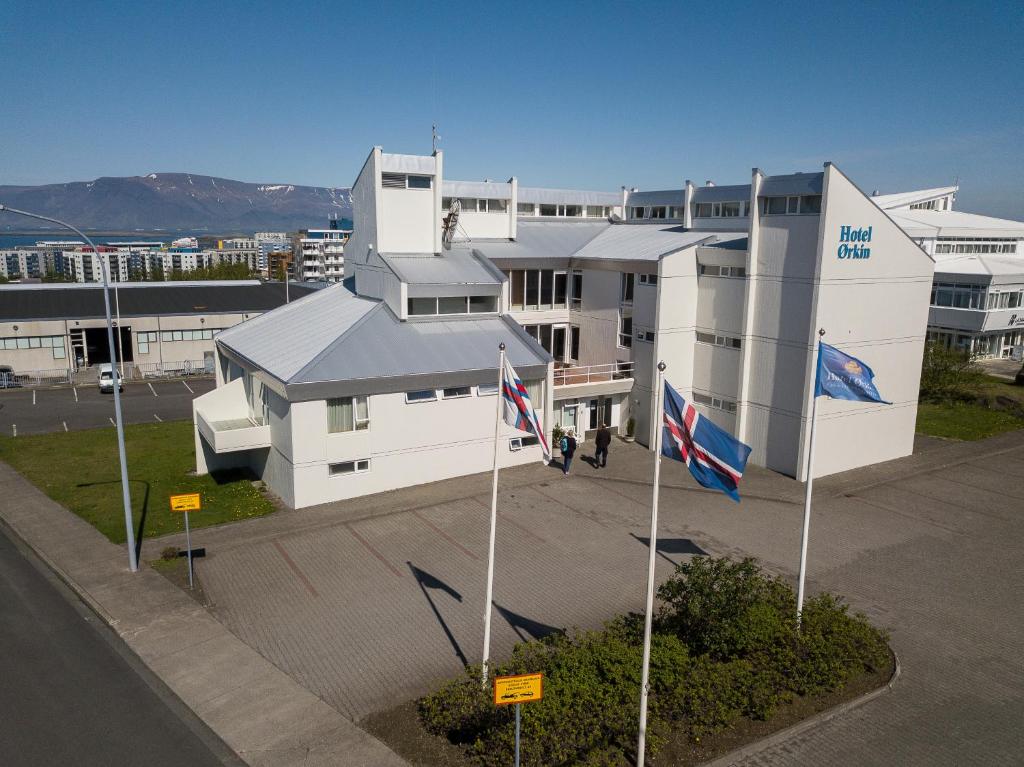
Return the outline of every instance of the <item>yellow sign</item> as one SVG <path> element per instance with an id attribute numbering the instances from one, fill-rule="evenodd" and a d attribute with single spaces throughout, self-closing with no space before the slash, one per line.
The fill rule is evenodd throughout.
<path id="1" fill-rule="evenodd" d="M 171 511 L 178 512 L 197 511 L 201 509 L 200 493 L 192 493 L 190 494 L 180 494 L 170 496 L 170 505 Z"/>
<path id="2" fill-rule="evenodd" d="M 494 678 L 494 705 L 506 705 L 539 700 L 543 697 L 543 673 L 515 675 Z"/>

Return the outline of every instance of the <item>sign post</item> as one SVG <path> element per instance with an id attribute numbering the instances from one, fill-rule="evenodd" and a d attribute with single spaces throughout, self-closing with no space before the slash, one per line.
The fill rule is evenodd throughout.
<path id="1" fill-rule="evenodd" d="M 515 705 L 515 732 L 514 763 L 515 767 L 520 767 L 520 724 L 521 720 L 520 703 L 525 702 L 530 702 L 542 699 L 543 695 L 543 673 L 503 676 L 494 677 L 494 705 Z"/>
<path id="2" fill-rule="evenodd" d="M 201 505 L 200 494 L 196 493 L 184 494 L 172 495 L 170 498 L 170 507 L 172 512 L 183 512 L 186 536 L 189 586 L 191 590 L 194 588 L 193 577 L 193 562 L 190 538 L 189 515 L 189 511 L 193 510 L 197 511 L 201 509 Z"/>

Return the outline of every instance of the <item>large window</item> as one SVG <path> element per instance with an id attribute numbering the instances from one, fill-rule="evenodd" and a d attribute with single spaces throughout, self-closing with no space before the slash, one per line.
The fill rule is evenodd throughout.
<path id="1" fill-rule="evenodd" d="M 583 279 L 583 272 L 579 270 L 572 271 L 571 298 L 571 308 L 579 310 L 582 309 Z"/>
<path id="2" fill-rule="evenodd" d="M 698 218 L 724 218 L 743 217 L 749 215 L 749 203 L 745 200 L 735 201 L 713 202 L 695 203 L 694 216 Z"/>
<path id="3" fill-rule="evenodd" d="M 459 198 L 460 205 L 462 212 L 476 212 L 507 213 L 509 201 L 504 199 L 463 198 Z M 453 198 L 444 197 L 442 200 L 442 207 L 447 210 L 450 209 Z M 530 207 L 532 213 L 532 204 Z"/>
<path id="4" fill-rule="evenodd" d="M 819 214 L 821 210 L 821 195 L 805 195 L 803 196 L 769 197 L 762 198 L 761 209 L 763 214 L 771 215 L 794 214 Z"/>
<path id="5" fill-rule="evenodd" d="M 986 300 L 986 286 L 975 284 L 964 284 L 935 282 L 932 287 L 930 304 L 934 306 L 973 309 L 998 308 L 995 306 L 988 306 Z M 988 297 L 998 303 L 997 293 L 992 293 Z M 1019 292 L 1014 294 L 1019 296 Z"/>
<path id="6" fill-rule="evenodd" d="M 632 318 L 630 314 L 624 313 L 620 310 L 619 324 L 618 343 L 618 347 L 628 348 L 632 347 L 633 330 L 632 325 Z"/>
<path id="7" fill-rule="evenodd" d="M 633 301 L 634 281 L 634 273 L 622 273 L 620 281 L 620 303 L 623 305 L 631 305 Z"/>
<path id="8" fill-rule="evenodd" d="M 577 326 L 545 324 L 530 324 L 524 326 L 525 331 L 535 340 L 558 362 L 570 361 L 578 359 L 579 347 L 579 330 Z"/>
<path id="9" fill-rule="evenodd" d="M 513 310 L 529 310 L 559 308 L 565 308 L 568 300 L 567 272 L 548 269 L 536 270 L 510 270 L 506 272 L 510 282 L 510 305 Z"/>
<path id="10" fill-rule="evenodd" d="M 408 175 L 400 173 L 386 172 L 382 172 L 382 187 L 392 189 L 430 189 L 432 186 L 432 177 L 421 175 Z"/>
<path id="11" fill-rule="evenodd" d="M 530 216 L 534 216 L 536 212 L 534 203 L 517 203 L 517 212 L 519 215 Z"/>
<path id="12" fill-rule="evenodd" d="M 66 359 L 66 352 L 63 336 L 23 336 L 21 337 L 0 338 L 0 349 L 8 350 L 50 348 L 54 359 Z"/>
<path id="13" fill-rule="evenodd" d="M 1001 253 L 1017 253 L 1017 242 L 1009 238 L 990 238 L 986 239 L 970 238 L 942 238 L 936 241 L 935 254 L 978 254 Z"/>
<path id="14" fill-rule="evenodd" d="M 327 408 L 328 433 L 339 433 L 369 429 L 368 398 L 363 396 L 341 398 L 327 399 Z"/>

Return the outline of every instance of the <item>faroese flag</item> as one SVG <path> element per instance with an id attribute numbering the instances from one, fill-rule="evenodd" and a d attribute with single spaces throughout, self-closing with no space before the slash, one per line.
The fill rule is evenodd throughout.
<path id="1" fill-rule="evenodd" d="M 858 359 L 848 355 L 828 344 L 820 343 L 816 378 L 815 397 L 824 395 L 837 399 L 861 401 L 871 401 L 887 404 L 892 404 L 882 398 L 873 382 L 874 374 L 870 367 Z"/>

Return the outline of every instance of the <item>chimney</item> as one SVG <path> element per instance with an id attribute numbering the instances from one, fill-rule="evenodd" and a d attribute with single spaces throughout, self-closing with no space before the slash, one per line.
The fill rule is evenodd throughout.
<path id="1" fill-rule="evenodd" d="M 713 180 L 708 179 L 710 180 L 706 180 L 705 185 L 707 187 L 715 187 L 715 182 L 714 184 Z"/>

